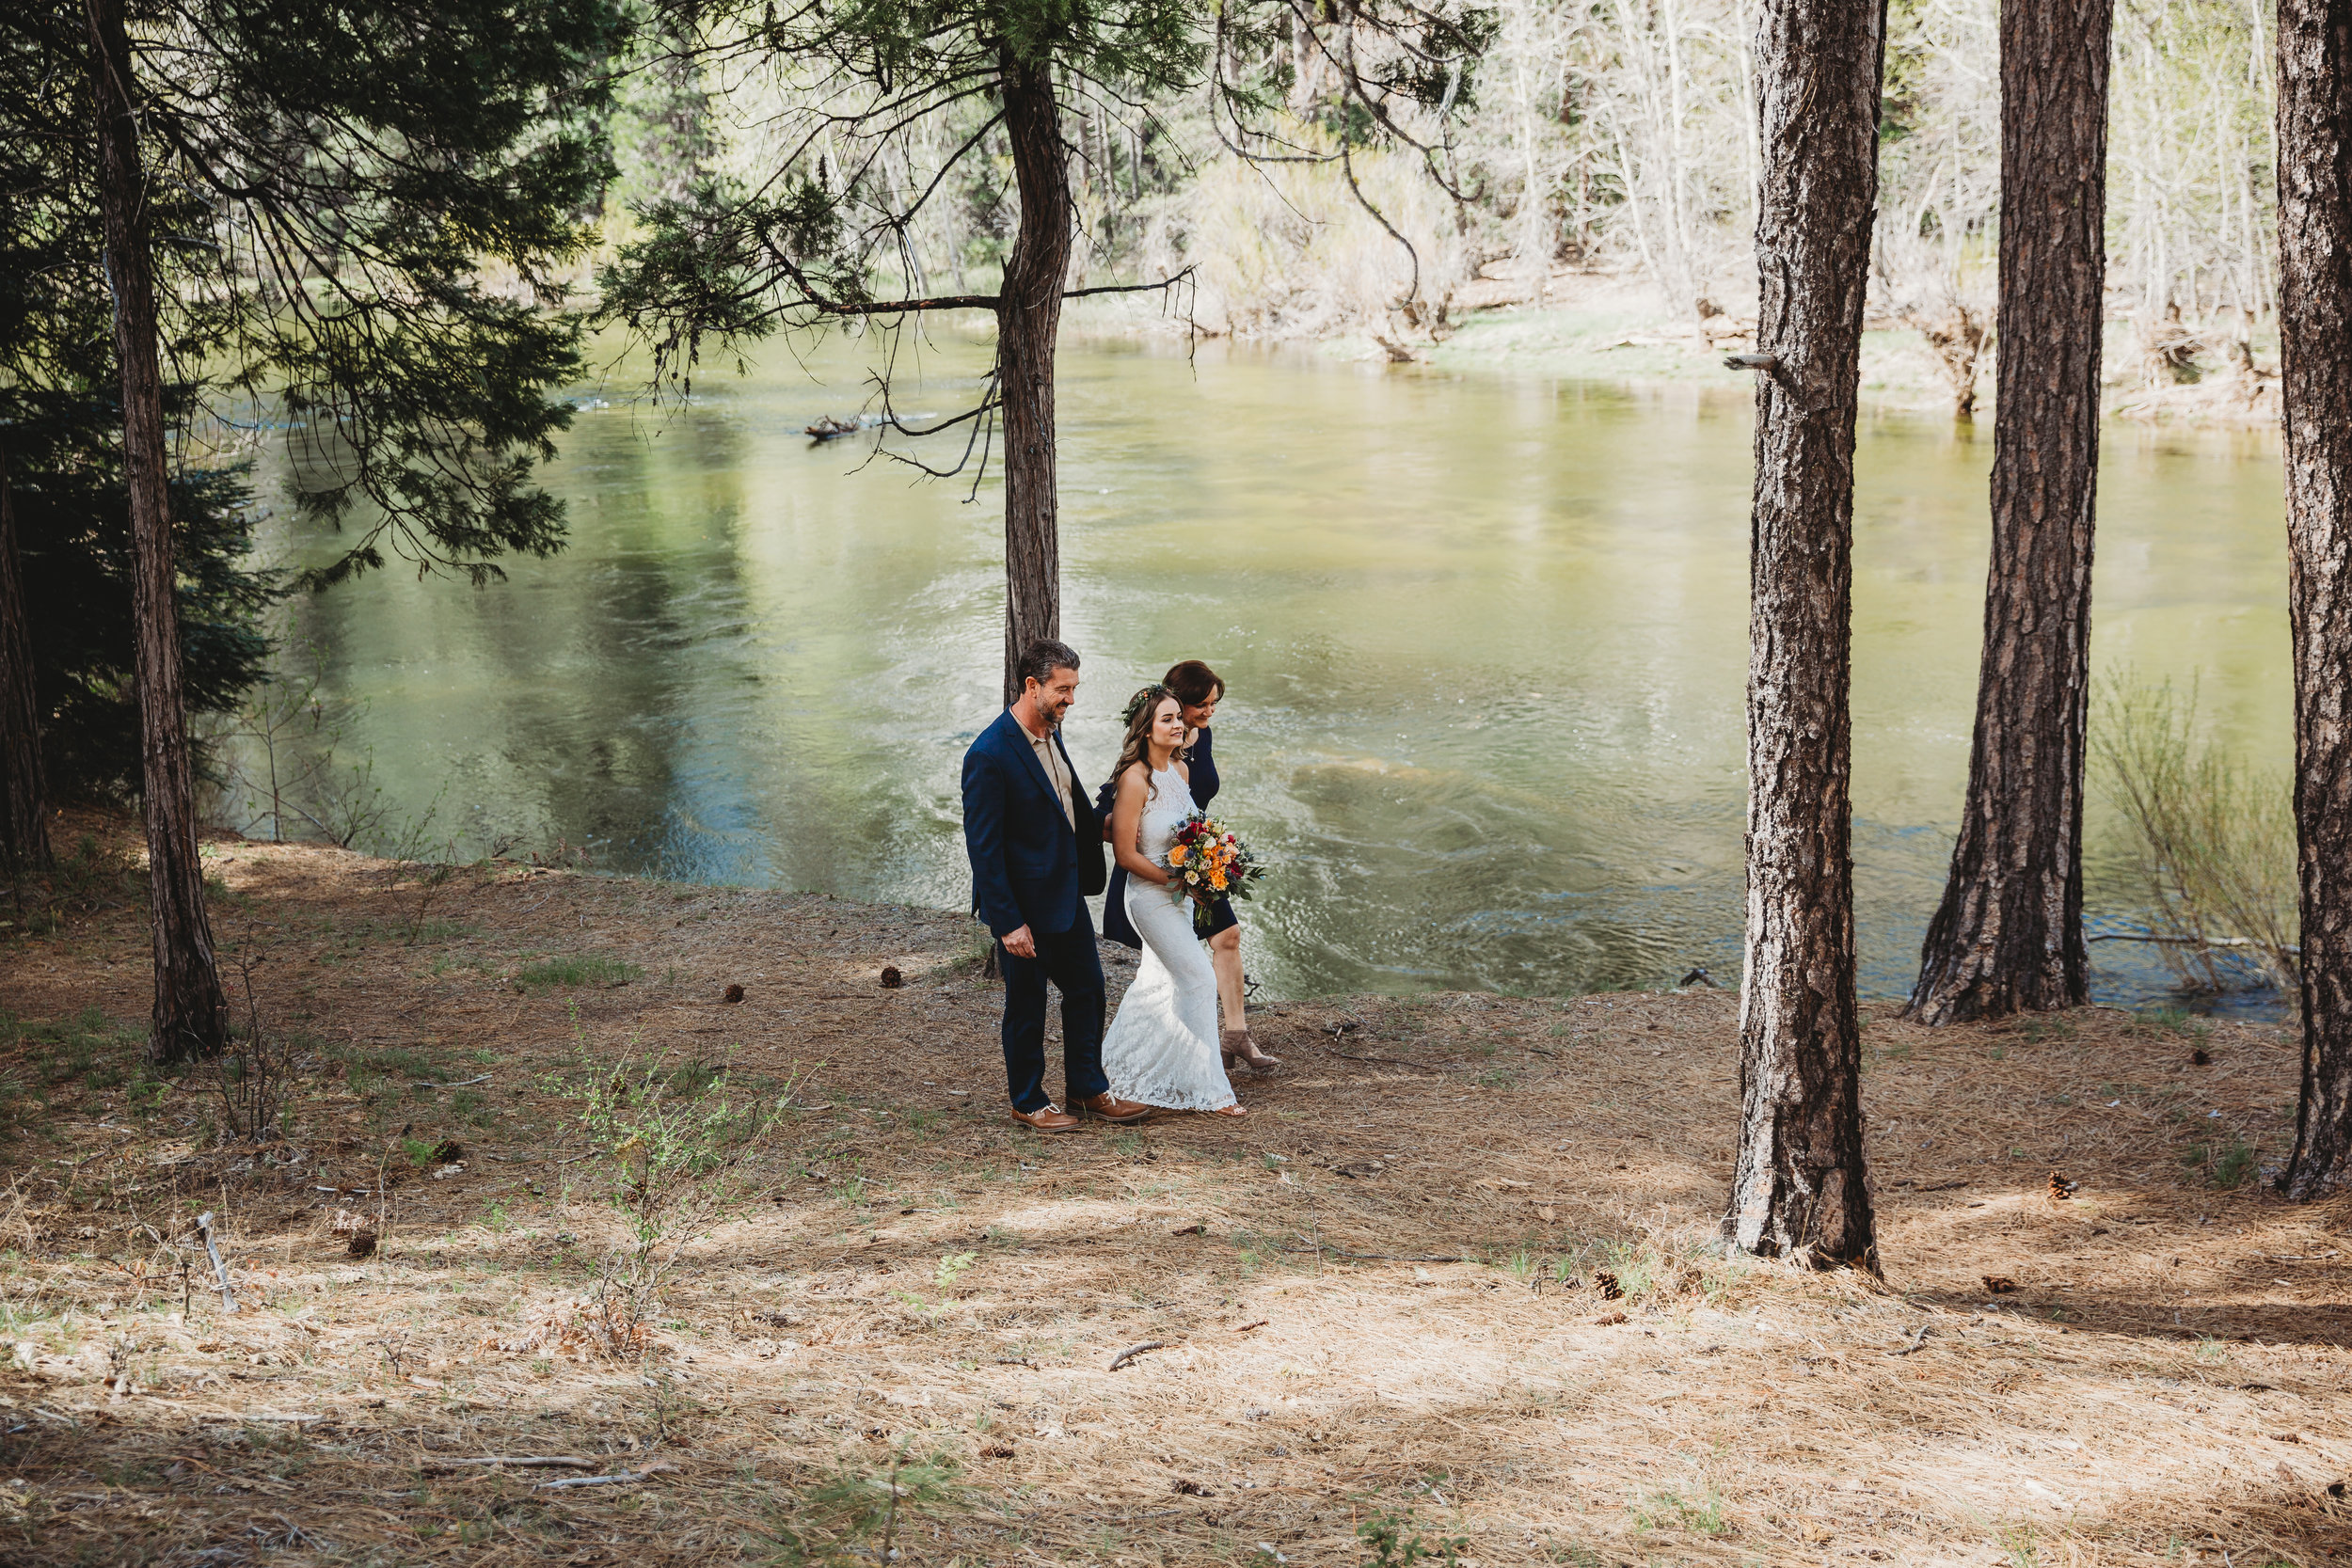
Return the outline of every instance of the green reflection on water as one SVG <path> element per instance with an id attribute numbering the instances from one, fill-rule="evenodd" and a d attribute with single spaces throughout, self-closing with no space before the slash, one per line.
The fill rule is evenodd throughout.
<path id="1" fill-rule="evenodd" d="M 1060 359 L 1065 631 L 1088 659 L 1070 740 L 1089 775 L 1108 766 L 1123 695 L 1179 657 L 1208 658 L 1232 686 L 1216 727 L 1228 813 L 1279 864 L 1247 923 L 1250 964 L 1277 991 L 1481 987 L 1548 993 L 1673 981 L 1695 963 L 1737 983 L 1750 412 L 1743 397 L 1330 364 L 1304 356 L 1173 352 L 1120 343 L 1071 345 Z M 440 790 L 469 841 L 593 842 L 605 867 L 952 907 L 965 896 L 955 786 L 961 746 L 993 715 L 1002 612 L 1000 493 L 864 460 L 862 442 L 812 446 L 799 427 L 860 401 L 867 352 L 836 341 L 809 362 L 706 384 L 690 409 L 584 411 L 550 480 L 571 502 L 571 546 L 485 592 L 387 574 L 297 607 L 294 636 L 319 643 L 339 689 L 366 699 L 379 781 L 416 810 Z M 1964 776 L 1979 625 L 1991 431 L 1883 415 L 1867 420 L 1858 453 L 1854 676 L 1856 867 L 1866 993 L 1902 992 L 1940 883 Z M 2094 658 L 2201 682 L 2202 709 L 2232 743 L 2280 766 L 2290 752 L 2282 545 L 2275 441 L 2110 426 L 2103 472 Z M 951 339 L 935 345 L 898 406 L 948 411 L 970 396 L 985 353 Z M 2162 977 L 2111 944 L 2097 951 L 2106 995 L 2145 995 Z M 279 534 L 280 555 L 314 559 L 325 545 Z M 2117 907 L 2101 860 L 2091 902 Z"/>

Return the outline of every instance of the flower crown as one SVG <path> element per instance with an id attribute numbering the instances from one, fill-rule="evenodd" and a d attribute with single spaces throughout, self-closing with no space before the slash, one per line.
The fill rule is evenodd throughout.
<path id="1" fill-rule="evenodd" d="M 1123 712 L 1122 721 L 1131 727 L 1139 713 L 1161 699 L 1173 697 L 1174 693 L 1163 684 L 1154 683 L 1138 689 L 1131 698 Z"/>

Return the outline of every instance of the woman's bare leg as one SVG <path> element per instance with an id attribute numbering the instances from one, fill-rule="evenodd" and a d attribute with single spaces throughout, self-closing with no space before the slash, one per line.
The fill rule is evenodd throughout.
<path id="1" fill-rule="evenodd" d="M 1246 1030 L 1245 985 L 1238 926 L 1219 932 L 1209 940 L 1210 956 L 1216 979 L 1223 1029 L 1230 1030 Z"/>
<path id="2" fill-rule="evenodd" d="M 1229 1069 L 1236 1060 L 1257 1073 L 1270 1072 L 1280 1067 L 1280 1059 L 1263 1052 L 1249 1037 L 1245 1006 L 1245 986 L 1238 927 L 1231 927 L 1209 939 L 1211 961 L 1217 982 L 1221 1010 L 1221 1044 Z"/>

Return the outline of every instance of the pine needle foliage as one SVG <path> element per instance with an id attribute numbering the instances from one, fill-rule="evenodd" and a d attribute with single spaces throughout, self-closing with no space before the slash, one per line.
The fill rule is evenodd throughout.
<path id="1" fill-rule="evenodd" d="M 129 10 L 131 88 L 150 184 L 142 227 L 157 273 L 167 372 L 181 387 L 180 436 L 215 451 L 282 443 L 296 514 L 316 526 L 354 529 L 343 548 L 300 579 L 316 587 L 400 560 L 485 582 L 507 553 L 548 554 L 563 541 L 563 508 L 532 482 L 572 410 L 555 392 L 580 375 L 580 320 L 564 308 L 610 165 L 590 119 L 611 93 L 604 65 L 626 33 L 612 0 L 135 0 Z M 103 293 L 90 182 L 89 35 L 79 6 L 9 7 L 0 20 L 0 52 L 11 59 L 0 118 L 28 153 L 30 212 L 17 214 L 82 293 Z"/>

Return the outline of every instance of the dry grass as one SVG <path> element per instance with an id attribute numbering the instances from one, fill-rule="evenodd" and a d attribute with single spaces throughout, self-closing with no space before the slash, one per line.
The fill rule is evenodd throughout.
<path id="1" fill-rule="evenodd" d="M 256 970 L 262 1014 L 309 1056 L 292 1139 L 278 1148 L 199 1148 L 200 1104 L 125 1072 L 146 996 L 145 941 L 135 909 L 102 909 L 0 950 L 0 1006 L 21 1020 L 79 1021 L 18 1036 L 0 1070 L 41 1096 L 0 1151 L 14 1182 L 0 1209 L 8 1371 L 0 1375 L 0 1559 L 12 1563 L 460 1562 L 978 1561 L 1355 1563 L 1376 1558 L 1356 1528 L 1412 1512 L 1402 1540 L 1463 1537 L 1475 1562 L 2316 1563 L 2346 1550 L 2345 1207 L 2289 1208 L 2258 1180 L 2288 1135 L 2296 1058 L 2280 1031 L 2092 1011 L 2010 1029 L 1922 1031 L 1873 1015 L 1866 1087 L 1888 1288 L 1716 1258 L 1703 1245 L 1723 1195 L 1733 1115 L 1734 1003 L 1724 994 L 1319 1000 L 1269 1006 L 1262 1033 L 1293 1071 L 1244 1093 L 1254 1113 L 1041 1141 L 1004 1119 L 993 993 L 977 980 L 966 925 L 936 912 L 502 867 L 445 885 L 421 923 L 415 886 L 341 850 L 220 843 L 218 931 Z M 738 1083 L 802 1084 L 747 1213 L 691 1244 L 642 1359 L 610 1360 L 572 1328 L 625 1220 L 592 1186 L 568 1085 L 628 1048 L 738 1064 Z M 447 1465 L 496 1454 L 576 1455 L 637 1482 L 539 1490 L 551 1472 Z M 216 1213 L 244 1311 L 223 1315 L 187 1220 Z M 526 969 L 596 958 L 601 980 L 517 986 Z M 436 1178 L 410 1158 L 446 1137 L 465 1144 L 463 1171 Z M 373 1257 L 348 1256 L 353 1226 L 381 1227 Z"/>

